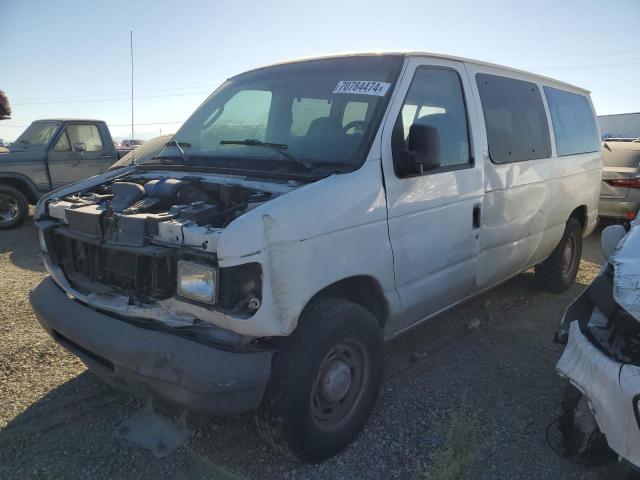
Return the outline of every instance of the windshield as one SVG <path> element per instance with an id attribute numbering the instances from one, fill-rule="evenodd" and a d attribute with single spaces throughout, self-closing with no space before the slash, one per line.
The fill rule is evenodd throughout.
<path id="1" fill-rule="evenodd" d="M 14 143 L 18 146 L 29 146 L 31 147 L 36 146 L 40 147 L 48 145 L 58 128 L 58 122 L 52 121 L 50 122 L 36 122 L 31 124 L 19 137 Z"/>
<path id="2" fill-rule="evenodd" d="M 378 126 L 402 63 L 401 56 L 353 56 L 300 62 L 255 70 L 230 79 L 205 102 L 176 134 L 174 138 L 189 160 L 206 159 L 210 162 L 232 160 L 236 168 L 268 169 L 287 169 L 314 168 L 330 165 L 346 170 L 353 170 L 361 165 Z M 163 155 L 178 155 L 178 147 L 167 147 Z"/>

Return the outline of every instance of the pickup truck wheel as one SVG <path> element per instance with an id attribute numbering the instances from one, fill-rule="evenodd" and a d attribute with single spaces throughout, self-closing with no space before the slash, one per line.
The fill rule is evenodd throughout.
<path id="1" fill-rule="evenodd" d="M 570 217 L 566 224 L 564 233 L 561 240 L 551 255 L 543 262 L 535 267 L 535 273 L 540 283 L 541 287 L 555 293 L 561 293 L 567 290 L 574 282 L 580 263 L 582 248 L 582 227 L 580 223 L 577 219 Z"/>
<path id="2" fill-rule="evenodd" d="M 28 213 L 28 202 L 25 196 L 18 190 L 8 185 L 0 185 L 0 230 L 14 228 L 23 223 Z"/>
<path id="3" fill-rule="evenodd" d="M 384 349 L 382 330 L 376 318 L 362 306 L 338 298 L 322 298 L 312 302 L 304 311 L 297 328 L 291 335 L 285 338 L 279 350 L 274 354 L 271 379 L 256 418 L 260 435 L 277 450 L 291 459 L 314 463 L 329 458 L 347 446 L 359 433 L 372 411 L 381 385 Z"/>

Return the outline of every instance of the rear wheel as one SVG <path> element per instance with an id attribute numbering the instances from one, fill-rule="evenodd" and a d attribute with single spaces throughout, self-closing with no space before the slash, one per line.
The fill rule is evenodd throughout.
<path id="1" fill-rule="evenodd" d="M 535 267 L 535 273 L 542 287 L 554 293 L 561 293 L 567 290 L 574 282 L 580 263 L 582 248 L 582 227 L 580 223 L 577 219 L 570 217 L 566 224 L 564 233 L 561 240 L 551 255 L 542 263 Z"/>
<path id="2" fill-rule="evenodd" d="M 334 455 L 346 446 L 356 437 L 371 413 L 381 385 L 384 349 L 382 331 L 376 318 L 362 306 L 338 298 L 323 298 L 315 301 L 306 308 L 295 331 L 285 339 L 279 351 L 274 355 L 272 375 L 265 397 L 257 415 L 257 422 L 260 435 L 279 451 L 291 458 L 308 462 L 319 462 Z"/>
<path id="3" fill-rule="evenodd" d="M 14 228 L 23 223 L 28 213 L 28 202 L 25 196 L 18 190 L 8 185 L 0 185 L 0 229 L 9 229 Z"/>

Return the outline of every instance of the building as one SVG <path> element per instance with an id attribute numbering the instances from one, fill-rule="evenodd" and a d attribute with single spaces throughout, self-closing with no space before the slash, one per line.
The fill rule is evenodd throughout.
<path id="1" fill-rule="evenodd" d="M 613 137 L 622 138 L 640 138 L 640 112 L 630 113 L 607 115 L 598 116 L 599 125 L 601 130 L 602 138 L 609 138 Z"/>

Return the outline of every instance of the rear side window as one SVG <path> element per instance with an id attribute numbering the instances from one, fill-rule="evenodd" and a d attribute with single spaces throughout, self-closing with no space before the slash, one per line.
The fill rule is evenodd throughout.
<path id="1" fill-rule="evenodd" d="M 599 150 L 600 142 L 593 112 L 586 97 L 551 87 L 543 87 L 549 108 L 555 137 L 556 148 L 558 156 L 594 152 Z"/>
<path id="2" fill-rule="evenodd" d="M 549 130 L 544 107 L 540 91 L 537 85 L 533 83 L 500 76 L 478 73 L 476 77 L 485 120 L 490 158 L 495 163 L 508 163 L 551 157 L 551 150 Z"/>

